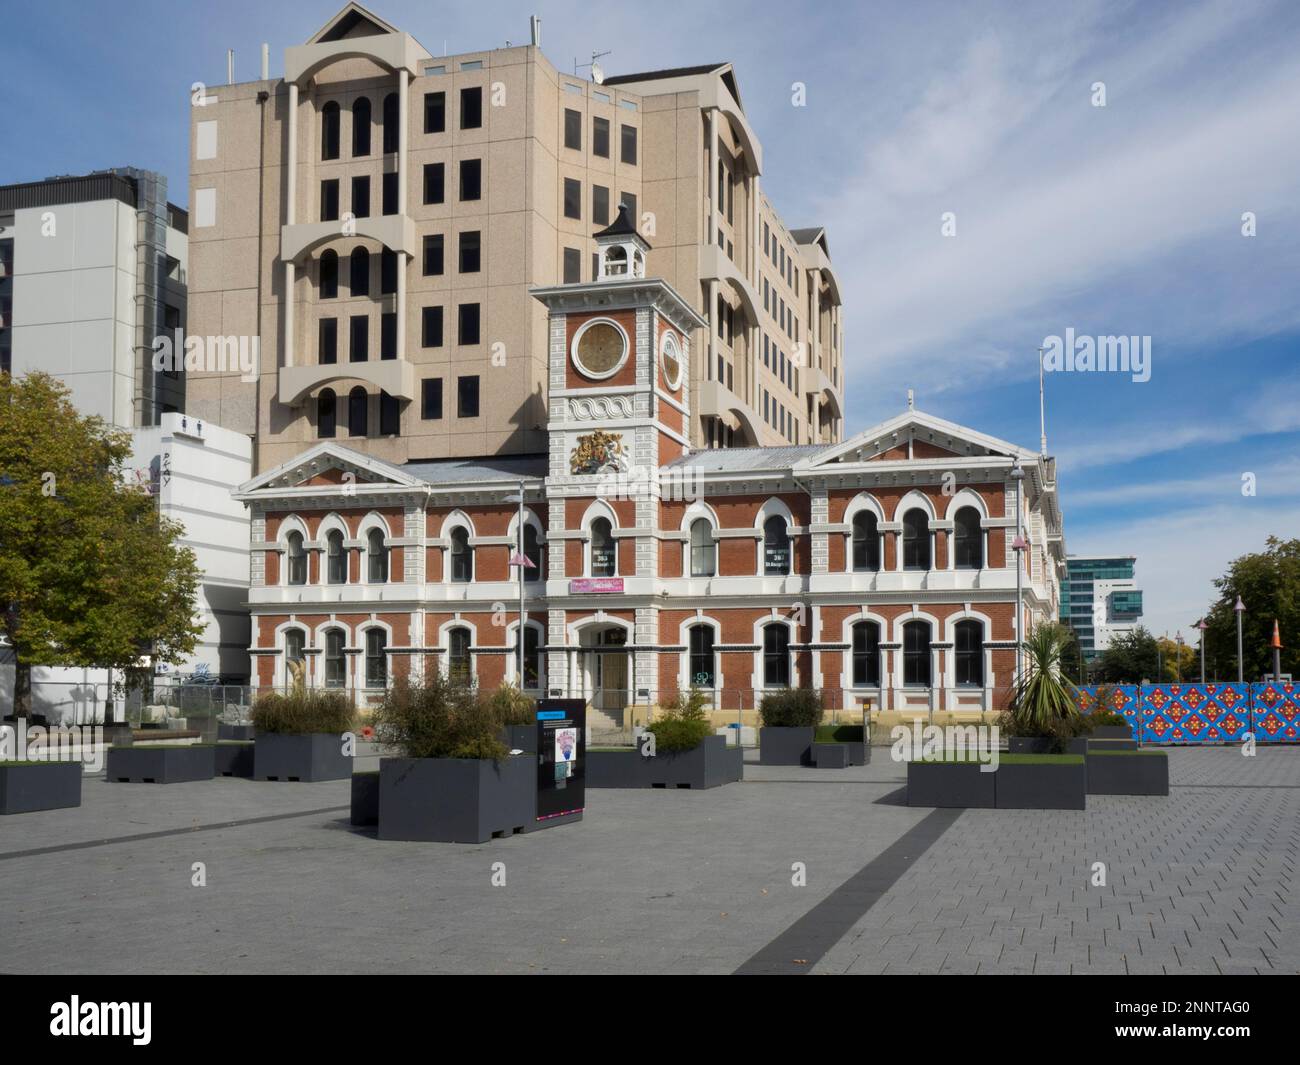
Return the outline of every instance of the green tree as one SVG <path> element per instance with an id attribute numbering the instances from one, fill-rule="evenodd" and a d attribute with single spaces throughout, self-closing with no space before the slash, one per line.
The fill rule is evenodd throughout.
<path id="1" fill-rule="evenodd" d="M 199 576 L 193 552 L 177 543 L 183 528 L 159 516 L 151 494 L 127 482 L 123 471 L 131 451 L 130 433 L 110 428 L 98 417 L 81 415 L 69 401 L 67 389 L 49 375 L 34 373 L 18 379 L 0 374 L 0 630 L 15 655 L 15 715 L 30 717 L 32 666 L 57 665 L 133 670 L 147 654 L 157 662 L 179 663 L 194 647 L 202 630 L 193 616 Z"/>
<path id="2" fill-rule="evenodd" d="M 1250 681 L 1272 671 L 1271 643 L 1274 619 L 1278 621 L 1284 648 L 1281 655 L 1282 673 L 1300 674 L 1300 539 L 1284 540 L 1270 535 L 1264 552 L 1243 555 L 1232 562 L 1226 575 L 1213 581 L 1220 594 L 1205 617 L 1207 661 L 1220 679 L 1235 680 L 1237 659 L 1235 603 L 1239 595 L 1247 608 L 1242 618 L 1244 679 Z"/>
<path id="3" fill-rule="evenodd" d="M 1094 682 L 1108 684 L 1138 683 L 1144 680 L 1158 681 L 1160 651 L 1157 639 L 1144 627 L 1138 626 L 1132 632 L 1116 634 L 1094 664 L 1091 672 Z"/>

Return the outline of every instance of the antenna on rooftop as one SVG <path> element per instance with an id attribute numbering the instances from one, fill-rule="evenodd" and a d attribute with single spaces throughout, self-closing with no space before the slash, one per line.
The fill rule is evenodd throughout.
<path id="1" fill-rule="evenodd" d="M 590 63 L 579 64 L 576 57 L 574 61 L 574 75 L 578 76 L 579 69 L 590 68 L 592 81 L 597 84 L 602 84 L 605 76 L 603 70 L 597 62 L 599 58 L 612 54 L 612 49 L 601 52 L 592 52 Z"/>

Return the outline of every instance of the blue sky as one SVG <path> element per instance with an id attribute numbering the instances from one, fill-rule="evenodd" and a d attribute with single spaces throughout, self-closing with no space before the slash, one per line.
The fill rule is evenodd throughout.
<path id="1" fill-rule="evenodd" d="M 371 7 L 439 54 L 523 42 L 531 12 L 543 17 L 543 49 L 562 70 L 600 50 L 609 73 L 726 60 L 735 62 L 744 106 L 765 147 L 764 189 L 791 225 L 825 224 L 846 302 L 849 431 L 897 413 L 912 386 L 920 408 L 1033 448 L 1038 440 L 1037 347 L 1051 334 L 1151 336 L 1153 374 L 1145 384 L 1114 373 L 1059 373 L 1047 378 L 1049 451 L 1058 456 L 1068 547 L 1072 552 L 1136 554 L 1152 629 L 1186 633 L 1212 596 L 1210 581 L 1236 555 L 1261 548 L 1267 535 L 1300 536 L 1300 6 L 1293 3 L 736 3 L 442 3 L 377 0 Z M 122 3 L 109 18 L 87 3 L 10 4 L 0 50 L 6 106 L 0 110 L 0 183 L 125 164 L 162 170 L 178 203 L 187 202 L 188 91 L 192 81 L 224 82 L 226 47 L 236 48 L 236 79 L 256 77 L 261 41 L 270 42 L 274 74 L 285 46 L 306 40 L 342 3 Z M 1242 213 L 1254 212 L 1257 236 L 1242 236 Z M 792 106 L 793 83 L 806 85 L 806 107 Z M 956 215 L 956 235 L 940 232 L 945 211 Z M 1255 474 L 1257 495 L 1242 495 L 1244 473 Z M 1093 106 L 1096 82 L 1105 83 L 1106 107 Z"/>

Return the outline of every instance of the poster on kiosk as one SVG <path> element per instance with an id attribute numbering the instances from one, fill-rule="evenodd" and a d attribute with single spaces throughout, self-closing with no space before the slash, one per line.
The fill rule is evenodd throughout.
<path id="1" fill-rule="evenodd" d="M 540 700 L 537 707 L 538 762 L 537 820 L 580 816 L 584 807 L 585 748 L 585 701 L 581 699 L 551 699 Z"/>

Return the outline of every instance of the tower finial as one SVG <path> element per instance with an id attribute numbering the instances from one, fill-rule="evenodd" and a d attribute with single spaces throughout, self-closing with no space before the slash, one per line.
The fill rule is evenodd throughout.
<path id="1" fill-rule="evenodd" d="M 910 388 L 907 391 L 907 404 L 909 410 L 915 410 L 914 390 Z"/>

